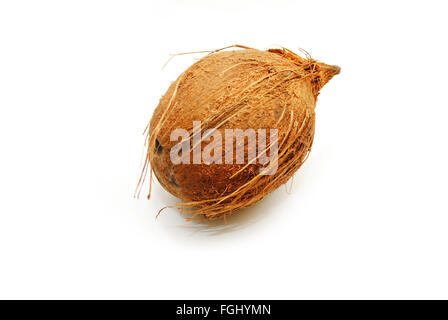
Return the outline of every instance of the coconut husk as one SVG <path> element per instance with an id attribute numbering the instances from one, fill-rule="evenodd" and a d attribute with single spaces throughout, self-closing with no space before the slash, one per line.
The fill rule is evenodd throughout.
<path id="1" fill-rule="evenodd" d="M 191 213 L 190 218 L 199 216 L 208 219 L 222 218 L 242 208 L 252 206 L 281 185 L 287 182 L 306 160 L 310 152 L 314 137 L 316 100 L 321 88 L 335 75 L 339 73 L 340 68 L 316 61 L 308 55 L 304 58 L 285 48 L 263 51 L 242 46 L 233 46 L 241 49 L 231 51 L 215 50 L 195 63 L 181 74 L 171 85 L 160 101 L 146 130 L 146 142 L 147 150 L 146 159 L 138 187 L 142 187 L 149 169 L 150 173 L 150 192 L 153 172 L 165 190 L 185 201 L 176 205 L 181 211 Z M 193 135 L 193 121 L 202 121 L 202 132 L 215 127 L 224 138 L 225 129 L 278 129 L 278 169 L 274 175 L 264 175 L 259 172 L 264 168 L 254 159 L 243 164 L 224 164 L 173 164 L 170 159 L 170 149 L 179 141 L 170 141 L 170 134 L 174 129 L 183 128 Z M 268 142 L 265 152 L 269 152 L 273 140 Z M 202 143 L 199 147 L 203 150 L 207 143 Z M 247 161 L 248 149 L 244 146 Z M 197 146 L 191 145 L 190 153 Z"/>

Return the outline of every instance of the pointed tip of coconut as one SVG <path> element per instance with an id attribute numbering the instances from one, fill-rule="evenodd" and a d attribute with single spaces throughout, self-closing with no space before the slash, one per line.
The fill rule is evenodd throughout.
<path id="1" fill-rule="evenodd" d="M 338 66 L 336 65 L 333 65 L 329 66 L 332 71 L 334 74 L 335 75 L 339 74 L 341 70 L 342 69 Z"/>
<path id="2" fill-rule="evenodd" d="M 323 86 L 330 81 L 333 77 L 341 72 L 341 68 L 339 66 L 333 65 L 329 65 L 324 63 L 318 62 L 319 70 L 317 74 L 318 74 L 318 80 L 316 84 L 317 86 L 317 94 Z"/>
<path id="3" fill-rule="evenodd" d="M 322 80 L 326 80 L 326 82 L 325 83 L 329 81 L 332 77 L 340 73 L 341 69 L 339 66 L 335 65 L 330 65 L 323 63 L 320 62 L 318 63 L 319 67 L 319 75 L 321 76 Z"/>

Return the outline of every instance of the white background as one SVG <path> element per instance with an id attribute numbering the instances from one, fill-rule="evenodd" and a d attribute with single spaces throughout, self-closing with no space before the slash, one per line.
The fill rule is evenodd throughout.
<path id="1" fill-rule="evenodd" d="M 447 80 L 446 9 L 444 1 L 378 1 L 370 3 L 355 1 L 201 1 L 1 1 L 0 13 L 0 298 L 209 298 L 307 298 L 448 298 L 447 116 L 446 84 Z M 290 196 L 282 186 L 261 203 L 231 218 L 227 224 L 187 222 L 176 210 L 167 209 L 155 220 L 158 209 L 178 201 L 155 183 L 151 200 L 133 198 L 144 150 L 142 132 L 162 94 L 176 77 L 200 55 L 176 57 L 164 70 L 160 69 L 172 53 L 215 49 L 237 43 L 263 49 L 279 45 L 298 51 L 301 47 L 323 62 L 340 65 L 343 71 L 322 90 L 318 100 L 315 143 L 310 158 L 295 176 Z"/>

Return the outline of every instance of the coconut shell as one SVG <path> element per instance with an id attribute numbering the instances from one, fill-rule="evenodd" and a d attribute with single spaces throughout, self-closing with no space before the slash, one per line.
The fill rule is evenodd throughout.
<path id="1" fill-rule="evenodd" d="M 152 170 L 162 186 L 169 192 L 185 202 L 178 205 L 181 209 L 192 212 L 193 217 L 199 215 L 208 219 L 221 218 L 238 210 L 255 204 L 271 192 L 289 180 L 305 161 L 311 149 L 314 137 L 316 100 L 320 90 L 332 77 L 340 71 L 339 67 L 326 65 L 310 58 L 303 58 L 286 49 L 271 49 L 264 51 L 243 47 L 243 50 L 213 52 L 198 61 L 182 73 L 163 96 L 154 112 L 147 131 L 147 143 L 148 149 L 144 171 Z M 191 135 L 193 131 L 193 121 L 201 121 L 202 132 L 211 128 L 218 129 L 223 138 L 222 147 L 230 148 L 224 144 L 225 129 L 278 129 L 278 168 L 274 175 L 264 175 L 260 173 L 264 166 L 256 162 L 248 164 L 248 148 L 245 144 L 245 164 L 224 164 L 224 151 L 222 164 L 173 164 L 170 158 L 170 149 L 180 141 L 170 141 L 170 135 L 173 130 L 180 128 L 186 129 Z M 203 150 L 208 143 L 202 142 L 199 147 Z"/>

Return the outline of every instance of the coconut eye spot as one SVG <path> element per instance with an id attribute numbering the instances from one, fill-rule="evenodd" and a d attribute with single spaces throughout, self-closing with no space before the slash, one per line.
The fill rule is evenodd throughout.
<path id="1" fill-rule="evenodd" d="M 177 187 L 179 186 L 176 179 L 172 173 L 169 178 L 169 182 L 172 184 Z"/>
<path id="2" fill-rule="evenodd" d="M 154 152 L 160 155 L 161 153 L 162 155 L 163 149 L 163 148 L 159 141 L 158 140 L 157 138 L 155 141 L 155 145 Z"/>

